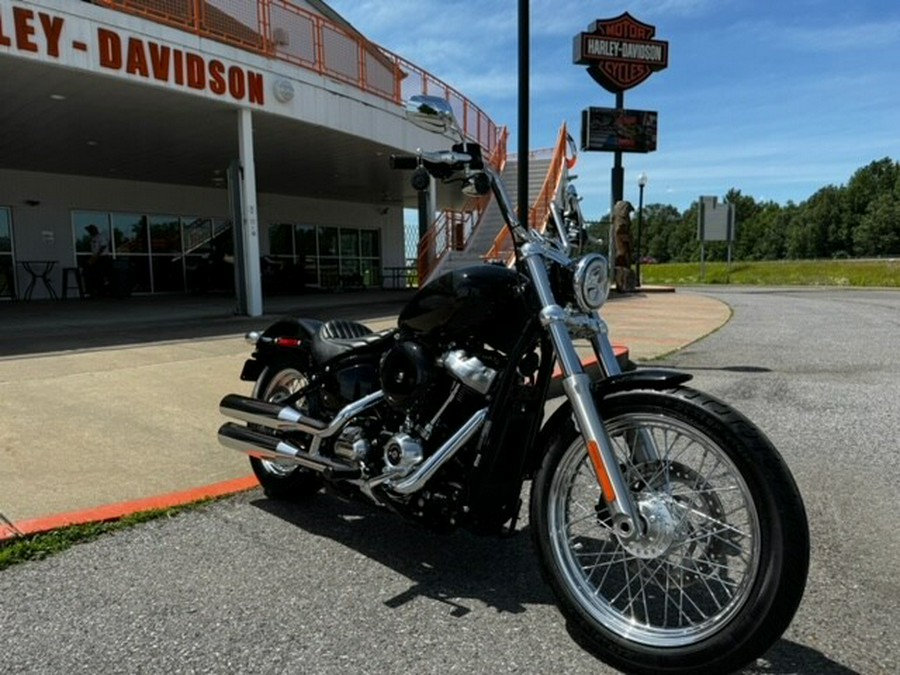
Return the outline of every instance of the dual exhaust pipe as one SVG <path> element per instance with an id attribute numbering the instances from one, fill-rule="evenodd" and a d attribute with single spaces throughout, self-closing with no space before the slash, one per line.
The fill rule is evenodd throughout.
<path id="1" fill-rule="evenodd" d="M 237 394 L 227 394 L 220 403 L 220 412 L 224 415 L 264 429 L 257 429 L 229 422 L 220 427 L 218 434 L 219 441 L 224 446 L 261 459 L 293 462 L 308 469 L 320 472 L 334 478 L 360 478 L 361 472 L 358 467 L 322 456 L 317 451 L 322 440 L 338 433 L 352 417 L 381 401 L 384 395 L 380 391 L 369 395 L 346 407 L 329 423 L 305 415 L 294 408 Z M 286 432 L 298 432 L 308 434 L 312 437 L 311 447 L 307 451 L 278 436 Z"/>
<path id="2" fill-rule="evenodd" d="M 327 478 L 350 480 L 362 478 L 362 472 L 359 466 L 327 457 L 317 453 L 322 441 L 340 432 L 351 419 L 383 400 L 383 393 L 378 391 L 346 406 L 329 423 L 314 419 L 291 407 L 236 394 L 226 395 L 220 403 L 220 412 L 224 415 L 263 429 L 227 422 L 218 431 L 219 442 L 224 446 L 261 459 L 292 462 L 305 468 L 322 473 Z M 448 460 L 475 435 L 486 419 L 487 407 L 477 412 L 433 454 L 410 472 L 387 474 L 368 481 L 373 485 L 382 485 L 401 494 L 411 494 L 419 490 L 438 470 Z M 303 449 L 281 436 L 282 433 L 304 433 L 311 436 L 310 449 Z"/>

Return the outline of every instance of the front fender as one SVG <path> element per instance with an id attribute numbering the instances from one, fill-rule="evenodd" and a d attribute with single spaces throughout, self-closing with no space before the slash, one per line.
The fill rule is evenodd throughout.
<path id="1" fill-rule="evenodd" d="M 645 390 L 664 390 L 674 388 L 692 379 L 691 374 L 661 369 L 638 369 L 625 372 L 592 382 L 593 398 L 600 409 L 602 419 L 602 401 L 607 397 L 624 391 Z M 533 455 L 529 463 L 530 475 L 539 465 L 543 454 L 551 441 L 564 425 L 572 419 L 572 406 L 568 400 L 564 400 L 543 425 L 533 449 Z"/>

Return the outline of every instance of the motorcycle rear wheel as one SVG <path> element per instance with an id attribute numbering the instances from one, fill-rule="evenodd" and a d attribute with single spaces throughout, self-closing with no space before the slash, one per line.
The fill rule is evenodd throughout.
<path id="1" fill-rule="evenodd" d="M 581 436 L 570 421 L 552 441 L 533 485 L 530 521 L 543 573 L 580 643 L 611 665 L 630 673 L 720 673 L 736 671 L 764 653 L 786 630 L 802 598 L 809 564 L 809 536 L 805 510 L 794 480 L 774 446 L 749 420 L 722 402 L 685 387 L 665 392 L 645 391 L 620 393 L 603 400 L 600 410 L 649 538 L 640 543 L 621 542 L 609 527 L 609 515 Z"/>
<path id="2" fill-rule="evenodd" d="M 250 462 L 252 470 L 267 496 L 272 499 L 286 501 L 298 501 L 318 492 L 321 487 L 321 481 L 315 473 L 292 462 L 251 457 Z M 270 366 L 265 369 L 258 379 L 254 388 L 253 396 L 264 401 L 278 403 L 308 384 L 308 378 L 300 369 L 290 366 Z M 300 410 L 304 410 L 304 402 L 302 398 L 296 405 Z"/>

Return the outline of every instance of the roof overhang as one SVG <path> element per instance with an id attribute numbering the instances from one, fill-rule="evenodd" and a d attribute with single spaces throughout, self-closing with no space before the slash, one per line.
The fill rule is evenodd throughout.
<path id="1" fill-rule="evenodd" d="M 179 88 L 103 72 L 95 64 L 83 69 L 16 49 L 14 36 L 10 47 L 0 49 L 0 168 L 206 187 L 221 185 L 227 167 L 238 158 L 238 104 L 225 97 L 200 96 L 186 87 Z M 294 83 L 298 100 L 313 91 L 323 124 L 257 106 L 253 111 L 253 138 L 257 192 L 394 205 L 415 206 L 415 194 L 409 186 L 408 173 L 388 170 L 388 155 L 445 144 L 439 137 L 412 128 L 403 118 L 400 106 L 358 91 L 358 97 L 347 96 L 348 86 L 283 63 L 266 61 L 248 53 L 249 65 L 261 71 L 260 64 L 280 70 L 266 73 L 267 98 L 272 100 L 271 83 L 280 74 Z M 124 31 L 143 30 L 160 42 L 183 39 L 196 50 L 199 43 L 192 36 L 88 4 L 80 14 L 102 13 L 103 23 L 90 23 L 90 18 L 57 12 L 67 24 L 79 24 L 73 38 L 62 33 L 62 49 L 71 49 L 71 44 L 88 42 L 85 54 L 75 54 L 72 61 L 96 59 L 99 47 L 80 37 L 90 28 L 95 36 L 98 25 Z M 340 110 L 346 119 L 376 118 L 370 133 L 341 129 L 329 107 Z M 244 56 L 239 50 L 207 42 L 204 46 L 226 51 L 232 59 Z M 4 13 L 2 25 L 8 28 L 13 22 Z M 50 0 L 48 7 L 65 6 Z M 32 38 L 39 47 L 40 34 Z"/>

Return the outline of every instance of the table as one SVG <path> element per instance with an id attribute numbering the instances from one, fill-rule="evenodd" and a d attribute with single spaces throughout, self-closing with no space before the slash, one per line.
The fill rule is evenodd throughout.
<path id="1" fill-rule="evenodd" d="M 30 300 L 35 286 L 40 279 L 52 299 L 57 299 L 58 297 L 53 287 L 49 276 L 53 270 L 58 261 L 56 260 L 19 260 L 17 261 L 30 276 L 29 282 L 22 296 L 25 301 Z"/>

